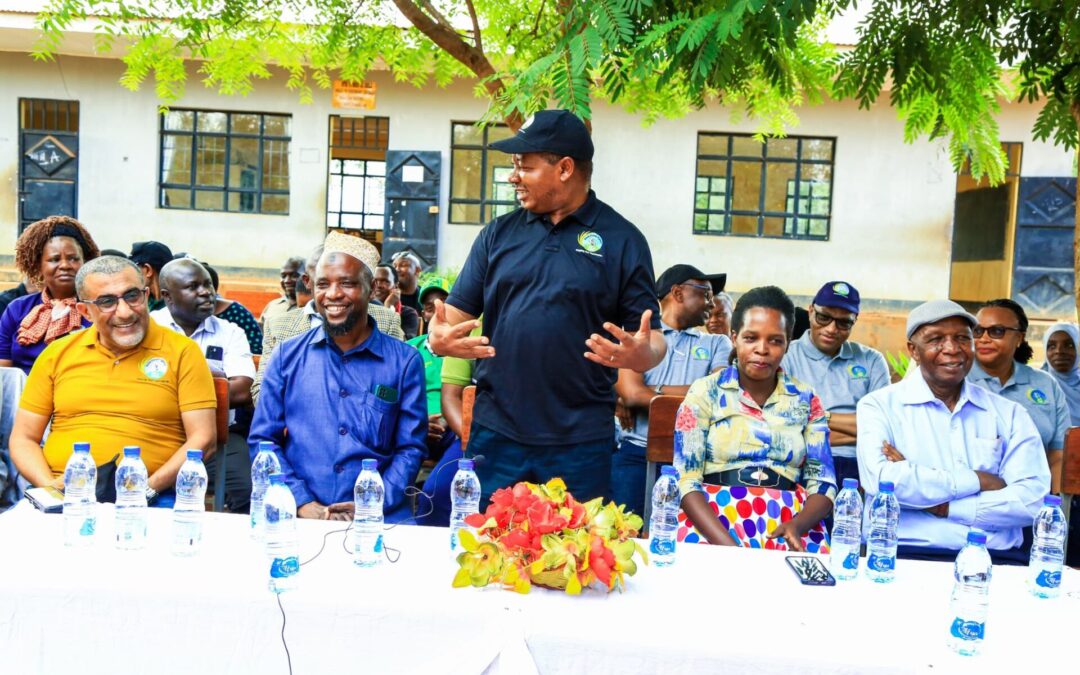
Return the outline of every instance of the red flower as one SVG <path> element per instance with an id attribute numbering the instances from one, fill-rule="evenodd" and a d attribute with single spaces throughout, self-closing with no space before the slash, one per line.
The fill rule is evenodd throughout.
<path id="1" fill-rule="evenodd" d="M 530 533 L 522 529 L 513 529 L 499 540 L 506 548 L 513 549 L 521 549 L 539 551 L 543 549 L 539 545 L 539 536 L 531 536 Z"/>
<path id="2" fill-rule="evenodd" d="M 574 529 L 579 528 L 586 524 L 587 513 L 583 505 L 574 501 L 571 507 L 571 513 L 567 527 Z"/>
<path id="3" fill-rule="evenodd" d="M 599 536 L 592 537 L 589 556 L 589 565 L 599 580 L 609 587 L 611 586 L 611 578 L 612 570 L 615 564 L 615 557 L 613 552 L 605 546 L 603 540 Z"/>
<path id="4" fill-rule="evenodd" d="M 532 529 L 541 534 L 546 534 L 559 531 L 566 527 L 568 522 L 567 518 L 559 514 L 551 502 L 545 501 L 538 501 L 529 508 L 528 515 L 529 521 Z"/>

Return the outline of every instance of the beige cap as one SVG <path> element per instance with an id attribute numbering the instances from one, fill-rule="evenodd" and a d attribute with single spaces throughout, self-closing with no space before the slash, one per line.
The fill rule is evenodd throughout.
<path id="1" fill-rule="evenodd" d="M 325 239 L 323 254 L 336 253 L 342 253 L 355 258 L 365 265 L 372 274 L 380 259 L 379 252 L 373 244 L 362 238 L 338 232 L 332 230 Z"/>

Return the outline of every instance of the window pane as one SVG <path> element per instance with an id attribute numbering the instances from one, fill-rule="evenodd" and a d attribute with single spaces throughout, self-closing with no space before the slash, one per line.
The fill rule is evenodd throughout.
<path id="1" fill-rule="evenodd" d="M 224 192 L 218 191 L 200 191 L 195 191 L 195 203 L 194 208 L 201 210 L 223 210 L 224 198 Z"/>
<path id="2" fill-rule="evenodd" d="M 261 205 L 261 213 L 287 214 L 289 210 L 289 195 L 275 195 L 263 195 Z"/>
<path id="3" fill-rule="evenodd" d="M 259 140 L 251 138 L 233 138 L 231 144 L 231 159 L 229 167 L 228 187 L 258 188 L 256 181 L 259 169 Z"/>
<path id="4" fill-rule="evenodd" d="M 331 174 L 338 174 L 342 173 L 343 169 L 343 161 L 339 159 L 331 159 L 329 163 L 329 170 Z"/>
<path id="5" fill-rule="evenodd" d="M 789 138 L 783 139 L 771 139 L 767 139 L 767 149 L 766 147 L 767 156 L 771 158 L 786 158 L 795 159 L 797 155 L 797 150 L 798 140 Z"/>
<path id="6" fill-rule="evenodd" d="M 226 139 L 222 137 L 197 137 L 196 176 L 196 184 L 204 186 L 217 186 L 224 187 L 224 183 L 226 160 L 225 153 Z"/>
<path id="7" fill-rule="evenodd" d="M 343 160 L 343 173 L 350 175 L 364 175 L 364 162 L 361 160 Z"/>
<path id="8" fill-rule="evenodd" d="M 508 126 L 500 124 L 487 127 L 487 142 L 490 143 L 510 137 L 514 135 Z"/>
<path id="9" fill-rule="evenodd" d="M 764 217 L 764 236 L 773 237 L 780 237 L 784 235 L 784 231 L 785 219 L 777 217 Z"/>
<path id="10" fill-rule="evenodd" d="M 796 168 L 796 163 L 774 163 L 766 163 L 766 179 L 765 210 L 775 212 L 783 212 L 788 210 L 787 199 L 791 186 L 795 184 Z"/>
<path id="11" fill-rule="evenodd" d="M 832 179 L 832 169 L 831 165 L 825 164 L 803 164 L 801 168 L 801 179 L 805 182 L 814 181 L 829 184 Z"/>
<path id="12" fill-rule="evenodd" d="M 192 131 L 194 128 L 194 111 L 171 110 L 164 114 L 164 129 L 170 130 Z"/>
<path id="13" fill-rule="evenodd" d="M 452 191 L 451 198 L 458 198 L 481 199 L 481 165 L 482 151 L 476 150 L 452 150 Z M 479 218 L 479 210 L 476 217 Z"/>
<path id="14" fill-rule="evenodd" d="M 231 117 L 232 132 L 242 134 L 252 134 L 256 135 L 260 133 L 260 115 L 256 114 L 233 114 Z"/>
<path id="15" fill-rule="evenodd" d="M 828 220 L 824 219 L 812 218 L 807 221 L 809 234 L 813 236 L 819 236 L 823 237 L 828 235 Z"/>
<path id="16" fill-rule="evenodd" d="M 363 217 L 364 228 L 370 230 L 381 230 L 384 228 L 385 220 L 384 216 L 380 215 L 367 215 Z"/>
<path id="17" fill-rule="evenodd" d="M 477 223 L 481 222 L 481 210 L 479 204 L 457 204 L 451 203 L 450 222 L 457 223 Z"/>
<path id="18" fill-rule="evenodd" d="M 504 200 L 514 200 L 514 187 L 507 181 L 512 171 L 512 165 L 509 161 L 510 156 L 502 153 L 489 152 L 488 156 L 487 199 Z"/>
<path id="19" fill-rule="evenodd" d="M 492 218 L 507 214 L 513 211 L 517 208 L 517 204 L 496 204 L 492 206 L 493 210 L 493 214 Z"/>
<path id="20" fill-rule="evenodd" d="M 727 168 L 727 160 L 699 160 L 697 163 L 697 173 L 699 177 L 726 176 Z"/>
<path id="21" fill-rule="evenodd" d="M 385 179 L 369 177 L 365 179 L 365 211 L 370 214 L 383 214 L 385 207 Z"/>
<path id="22" fill-rule="evenodd" d="M 733 234 L 746 235 L 758 235 L 758 216 L 745 216 L 735 215 L 731 217 L 731 230 Z"/>
<path id="23" fill-rule="evenodd" d="M 705 192 L 698 192 L 695 196 L 695 209 L 699 209 L 703 210 L 709 208 L 709 194 Z"/>
<path id="24" fill-rule="evenodd" d="M 335 213 L 327 212 L 326 227 L 329 228 L 336 228 L 340 226 L 340 218 L 339 214 Z"/>
<path id="25" fill-rule="evenodd" d="M 167 208 L 180 208 L 191 209 L 191 191 L 187 189 L 163 189 L 161 192 L 161 202 L 160 206 Z"/>
<path id="26" fill-rule="evenodd" d="M 289 165 L 288 158 L 289 142 L 278 140 L 264 140 L 263 145 L 263 169 L 262 185 L 263 189 L 272 190 L 289 190 Z"/>
<path id="27" fill-rule="evenodd" d="M 198 120 L 198 131 L 203 132 L 225 133 L 227 130 L 227 114 L 216 112 L 199 112 L 197 116 Z"/>
<path id="28" fill-rule="evenodd" d="M 166 134 L 163 140 L 162 156 L 161 160 L 162 170 L 162 182 L 186 185 L 190 184 L 191 178 L 191 150 L 192 140 L 190 136 L 178 136 Z"/>
<path id="29" fill-rule="evenodd" d="M 459 123 L 452 124 L 452 145 L 483 145 L 482 130 L 471 124 Z"/>
<path id="30" fill-rule="evenodd" d="M 708 215 L 699 213 L 694 215 L 694 224 L 693 228 L 695 232 L 702 232 L 706 231 L 708 219 Z"/>
<path id="31" fill-rule="evenodd" d="M 379 161 L 369 161 L 367 164 L 367 171 L 368 175 L 377 176 L 385 176 L 385 162 Z"/>
<path id="32" fill-rule="evenodd" d="M 331 176 L 328 182 L 327 207 L 327 211 L 340 211 L 341 197 L 341 184 L 342 180 L 340 176 Z"/>
<path id="33" fill-rule="evenodd" d="M 344 212 L 363 212 L 363 208 L 364 198 L 363 194 L 364 186 L 364 181 L 363 177 L 347 176 L 342 179 L 342 202 L 341 210 Z"/>
<path id="34" fill-rule="evenodd" d="M 726 216 L 719 214 L 710 214 L 708 217 L 708 230 L 711 232 L 725 232 L 725 222 Z"/>
<path id="35" fill-rule="evenodd" d="M 340 220 L 340 225 L 342 228 L 355 229 L 362 229 L 363 225 L 363 216 L 356 214 L 346 214 L 342 213 Z"/>
<path id="36" fill-rule="evenodd" d="M 758 211 L 761 186 L 761 162 L 736 161 L 732 163 L 733 173 L 731 188 L 732 193 L 731 208 L 735 210 L 752 211 Z"/>
<path id="37" fill-rule="evenodd" d="M 826 139 L 802 139 L 802 159 L 832 161 L 833 141 Z"/>
<path id="38" fill-rule="evenodd" d="M 751 137 L 745 136 L 733 136 L 732 155 L 751 157 L 761 157 L 763 152 L 764 144 L 757 141 Z"/>
<path id="39" fill-rule="evenodd" d="M 264 134 L 268 136 L 282 136 L 287 137 L 291 136 L 291 116 L 264 115 Z"/>
<path id="40" fill-rule="evenodd" d="M 729 136 L 725 135 L 709 135 L 701 134 L 699 137 L 698 155 L 721 155 L 726 156 L 728 153 L 728 144 Z"/>

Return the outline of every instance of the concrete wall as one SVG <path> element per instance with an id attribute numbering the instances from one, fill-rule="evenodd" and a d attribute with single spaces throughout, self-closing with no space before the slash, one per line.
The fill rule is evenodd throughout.
<path id="1" fill-rule="evenodd" d="M 733 123 L 729 111 L 716 107 L 643 129 L 638 118 L 602 104 L 594 112 L 596 156 L 594 186 L 599 196 L 636 223 L 650 240 L 657 272 L 676 262 L 689 262 L 707 270 L 728 271 L 730 288 L 738 292 L 763 283 L 776 283 L 796 295 L 811 295 L 826 279 L 846 278 L 867 298 L 905 303 L 948 294 L 955 178 L 942 143 L 902 143 L 902 125 L 886 105 L 864 112 L 851 103 L 831 103 L 800 111 L 801 123 L 791 134 L 836 137 L 831 233 L 827 242 L 692 235 L 692 216 L 696 144 L 698 131 L 751 132 L 751 122 Z M 0 255 L 11 253 L 17 228 L 18 97 L 78 99 L 81 105 L 79 214 L 103 247 L 127 248 L 134 239 L 159 239 L 220 266 L 273 269 L 287 256 L 307 251 L 324 232 L 328 115 L 343 112 L 331 109 L 329 91 L 316 91 L 316 103 L 302 106 L 279 78 L 260 83 L 248 97 L 222 97 L 203 87 L 193 73 L 182 107 L 293 114 L 290 216 L 278 216 L 157 209 L 158 125 L 152 84 L 133 94 L 117 85 L 123 64 L 105 59 L 62 57 L 58 63 L 35 63 L 24 53 L 0 51 Z M 443 151 L 444 160 L 440 265 L 460 267 L 480 226 L 445 224 L 448 212 L 450 122 L 478 119 L 486 103 L 473 97 L 471 84 L 462 82 L 447 89 L 416 89 L 376 72 L 377 108 L 368 114 L 390 117 L 390 148 Z M 1073 172 L 1069 154 L 1029 139 L 1036 107 L 1008 104 L 1001 115 L 1002 139 L 1024 142 L 1023 175 L 1060 176 Z"/>

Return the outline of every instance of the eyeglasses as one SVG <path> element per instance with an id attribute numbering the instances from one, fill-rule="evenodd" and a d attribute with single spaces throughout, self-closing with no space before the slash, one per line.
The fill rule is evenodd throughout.
<path id="1" fill-rule="evenodd" d="M 821 327 L 827 326 L 831 323 L 835 323 L 838 329 L 845 331 L 850 331 L 855 324 L 856 319 L 847 319 L 836 317 L 832 315 L 821 312 L 815 308 L 814 313 L 815 322 Z"/>
<path id="2" fill-rule="evenodd" d="M 148 288 L 139 289 L 133 288 L 119 296 L 113 295 L 107 295 L 99 296 L 97 299 L 84 301 L 87 304 L 93 304 L 101 311 L 105 313 L 110 313 L 116 310 L 121 299 L 130 308 L 134 310 L 140 308 L 146 300 Z"/>
<path id="3" fill-rule="evenodd" d="M 1004 338 L 1008 331 L 1013 331 L 1023 333 L 1024 331 L 1020 329 L 1001 325 L 995 325 L 987 327 L 979 325 L 972 329 L 973 336 L 977 339 L 982 337 L 985 334 L 989 334 L 990 338 L 995 339 L 1000 339 Z"/>
<path id="4" fill-rule="evenodd" d="M 702 290 L 705 300 L 712 300 L 714 296 L 711 286 L 704 285 L 685 282 L 680 285 L 690 287 L 695 289 Z"/>

